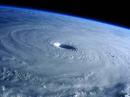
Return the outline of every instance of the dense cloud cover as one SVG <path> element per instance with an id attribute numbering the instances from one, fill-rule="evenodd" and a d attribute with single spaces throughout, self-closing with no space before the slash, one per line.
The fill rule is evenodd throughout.
<path id="1" fill-rule="evenodd" d="M 2 7 L 1 5 L 0 10 L 0 97 L 129 97 L 130 89 L 130 53 L 130 30 L 90 20 L 85 19 L 77 18 L 70 16 L 63 15 L 47 12 L 7 7 Z M 59 47 L 53 45 L 57 42 L 63 45 Z M 77 50 L 75 51 L 67 48 L 74 48 Z"/>

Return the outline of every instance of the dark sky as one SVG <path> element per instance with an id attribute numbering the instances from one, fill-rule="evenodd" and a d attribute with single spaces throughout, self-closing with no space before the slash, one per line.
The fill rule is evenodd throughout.
<path id="1" fill-rule="evenodd" d="M 63 13 L 67 14 L 74 15 L 82 17 L 95 19 L 101 21 L 107 22 L 122 26 L 129 27 L 130 27 L 130 21 L 129 6 L 126 5 L 125 7 L 124 2 L 121 2 L 119 3 L 119 0 L 118 1 L 118 2 L 109 2 L 109 0 L 104 0 L 104 3 L 103 1 L 95 0 L 0 0 L 0 4 L 9 5 L 11 5 L 21 7 L 33 8 L 36 9 L 47 10 L 55 12 Z"/>

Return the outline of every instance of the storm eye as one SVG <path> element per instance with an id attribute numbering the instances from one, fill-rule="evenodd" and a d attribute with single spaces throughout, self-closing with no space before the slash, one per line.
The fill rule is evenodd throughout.
<path id="1" fill-rule="evenodd" d="M 60 44 L 59 42 L 55 42 L 53 45 L 56 47 L 58 47 L 69 50 L 76 51 L 77 51 L 77 48 L 73 46 L 65 44 Z"/>
<path id="2" fill-rule="evenodd" d="M 60 47 L 66 49 L 76 51 L 78 49 L 73 46 L 64 44 L 63 44 L 61 44 Z"/>

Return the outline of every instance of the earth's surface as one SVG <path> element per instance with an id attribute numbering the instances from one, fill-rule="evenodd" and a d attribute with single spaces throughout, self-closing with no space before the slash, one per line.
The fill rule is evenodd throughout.
<path id="1" fill-rule="evenodd" d="M 0 97 L 130 97 L 130 34 L 130 30 L 128 29 L 115 26 L 91 20 L 85 19 L 48 12 L 17 8 L 1 6 L 0 9 Z"/>

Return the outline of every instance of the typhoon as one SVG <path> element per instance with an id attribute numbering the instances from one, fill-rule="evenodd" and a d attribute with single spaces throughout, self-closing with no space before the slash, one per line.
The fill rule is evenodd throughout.
<path id="1" fill-rule="evenodd" d="M 29 9 L 10 7 L 4 6 L 0 6 L 0 97 L 130 97 L 130 31 L 129 29 L 91 20 L 60 14 L 50 12 L 33 10 Z"/>

